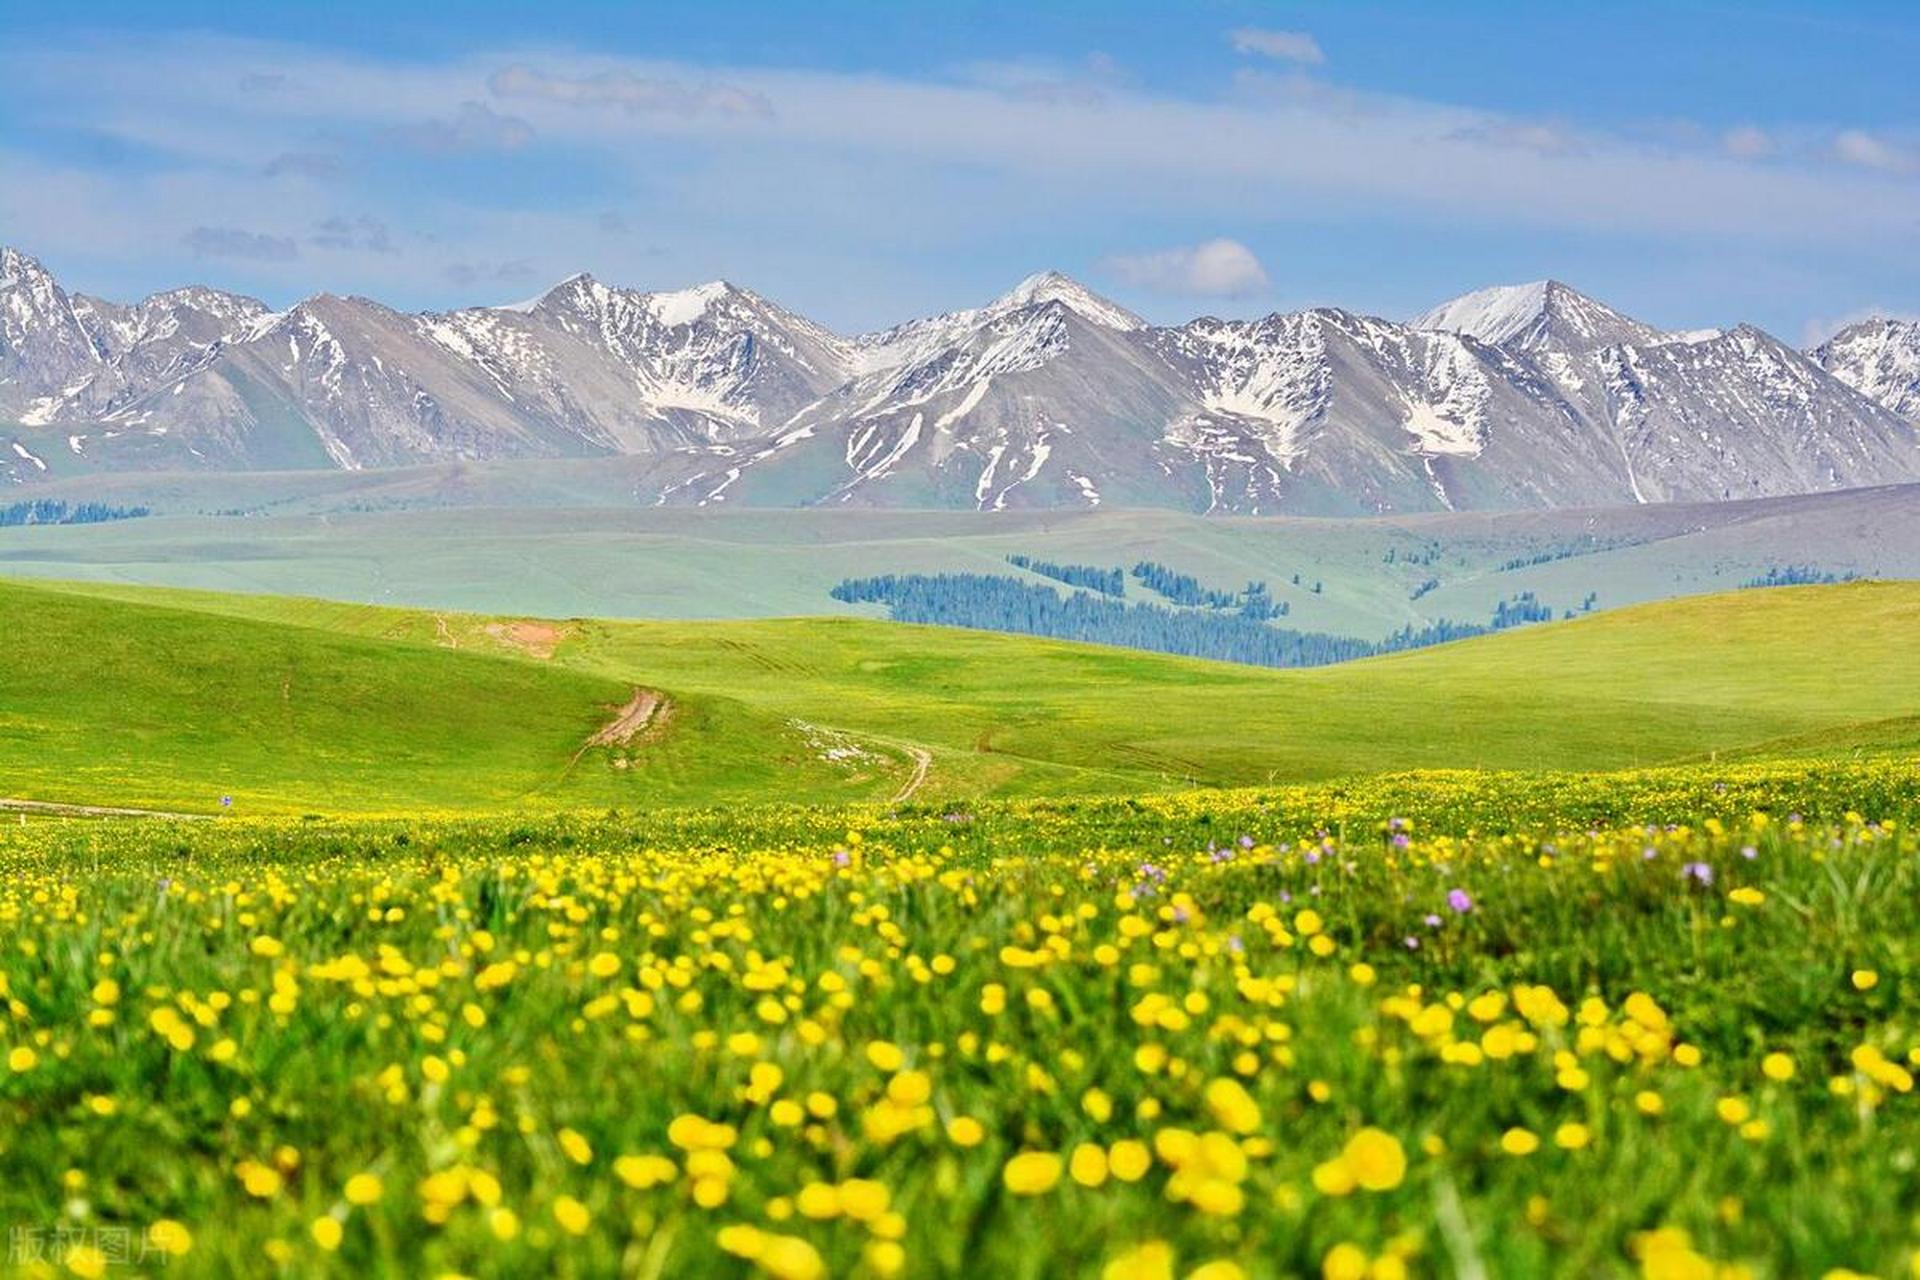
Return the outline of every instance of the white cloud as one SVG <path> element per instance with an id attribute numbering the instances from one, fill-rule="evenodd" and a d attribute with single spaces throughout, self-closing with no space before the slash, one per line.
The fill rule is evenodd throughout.
<path id="1" fill-rule="evenodd" d="M 1726 154 L 1742 159 L 1759 159 L 1767 157 L 1775 151 L 1776 145 L 1771 135 L 1764 130 L 1755 126 L 1740 126 L 1728 130 L 1722 135 L 1721 144 Z"/>
<path id="2" fill-rule="evenodd" d="M 1103 62 L 1035 64 L 1020 73 L 916 76 L 627 60 L 551 48 L 503 47 L 420 62 L 207 36 L 165 36 L 26 48 L 0 41 L 0 116 L 21 126 L 0 132 L 0 228 L 41 255 L 160 285 L 194 272 L 181 240 L 196 228 L 246 227 L 307 249 L 294 261 L 248 260 L 245 275 L 258 289 L 351 288 L 434 305 L 448 301 L 448 266 L 466 264 L 476 282 L 525 257 L 541 279 L 588 267 L 605 278 L 664 287 L 727 273 L 846 325 L 885 322 L 924 302 L 931 279 L 955 302 L 994 284 L 961 275 L 1059 252 L 1066 229 L 1107 246 L 1196 240 L 1220 227 L 1366 220 L 1429 238 L 1541 232 L 1661 246 L 1715 261 L 1825 253 L 1899 275 L 1913 259 L 1915 174 L 1839 158 L 1830 132 L 1773 125 L 1774 161 L 1758 165 L 1730 152 L 1714 131 L 1655 139 L 1585 123 L 1579 132 L 1486 110 L 1353 89 L 1278 63 L 1248 61 L 1214 92 L 1176 96 L 1132 83 Z M 626 107 L 636 83 L 726 87 L 767 103 L 772 115 Z M 116 140 L 164 163 L 127 167 L 14 143 L 43 120 Z M 306 248 L 316 217 L 343 208 L 385 221 L 404 254 Z M 488 146 L 499 180 L 479 187 L 469 166 L 436 164 L 433 152 Z M 564 151 L 569 181 L 549 196 L 526 164 Z M 489 80 L 508 67 L 532 68 L 538 89 L 495 98 Z M 399 140 L 430 148 L 401 178 L 378 150 Z M 646 236 L 608 236 L 597 218 L 622 208 Z M 240 88 L 236 66 L 276 77 L 271 93 Z M 312 180 L 325 179 L 325 203 L 316 208 Z"/>
<path id="3" fill-rule="evenodd" d="M 1109 90 L 1121 85 L 1125 76 L 1111 55 L 1095 52 L 1078 64 L 1028 60 L 979 60 L 956 66 L 955 72 L 965 83 L 995 90 L 1010 100 L 1043 104 L 1100 105 L 1106 101 Z"/>
<path id="4" fill-rule="evenodd" d="M 1908 151 L 1863 130 L 1852 129 L 1843 131 L 1834 137 L 1833 146 L 1834 155 L 1845 162 L 1865 168 L 1894 173 L 1911 173 L 1918 167 L 1915 156 Z"/>
<path id="5" fill-rule="evenodd" d="M 1556 123 L 1513 119 L 1491 119 L 1456 130 L 1451 136 L 1454 140 L 1480 143 L 1529 151 L 1542 156 L 1564 156 L 1581 154 L 1585 149 L 1585 143 L 1567 127 Z"/>
<path id="6" fill-rule="evenodd" d="M 616 107 L 633 114 L 664 112 L 688 116 L 709 113 L 720 116 L 767 117 L 773 114 L 772 104 L 760 93 L 717 82 L 690 84 L 670 78 L 641 75 L 619 69 L 574 76 L 552 74 L 520 63 L 499 69 L 489 77 L 489 88 L 498 97 L 543 99 L 575 106 Z"/>
<path id="7" fill-rule="evenodd" d="M 1258 55 L 1308 65 L 1319 65 L 1325 62 L 1324 52 L 1313 35 L 1309 33 L 1250 27 L 1242 27 L 1229 32 L 1229 38 L 1233 47 L 1238 53 Z"/>
<path id="8" fill-rule="evenodd" d="M 1218 238 L 1197 244 L 1144 253 L 1110 257 L 1103 265 L 1114 275 L 1132 285 L 1155 292 L 1190 297 L 1243 297 L 1264 291 L 1270 283 L 1266 272 L 1256 255 L 1244 245 L 1232 239 Z"/>

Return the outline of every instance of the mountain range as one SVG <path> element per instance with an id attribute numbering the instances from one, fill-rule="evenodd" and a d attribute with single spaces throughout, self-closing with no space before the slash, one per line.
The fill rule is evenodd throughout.
<path id="1" fill-rule="evenodd" d="M 1005 509 L 1152 506 L 1227 513 L 1351 514 L 1585 506 L 1758 497 L 1920 479 L 1920 324 L 1870 319 L 1805 352 L 1752 327 L 1667 333 L 1554 281 L 1478 290 L 1403 323 L 1332 308 L 1156 327 L 1059 273 L 1036 274 L 991 303 L 849 338 L 724 281 L 670 292 L 631 291 L 578 274 L 524 304 L 405 314 L 366 298 L 320 294 L 284 310 L 205 286 L 175 289 L 127 306 L 68 291 L 26 253 L 0 248 L 0 473 L 19 483 L 96 471 L 366 469 L 439 462 L 628 457 L 640 503 Z"/>

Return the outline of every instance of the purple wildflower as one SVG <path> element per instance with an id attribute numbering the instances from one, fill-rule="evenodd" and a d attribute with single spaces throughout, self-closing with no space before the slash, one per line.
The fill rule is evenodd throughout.
<path id="1" fill-rule="evenodd" d="M 1470 895 L 1464 890 L 1457 887 L 1449 891 L 1446 898 L 1447 904 L 1455 913 L 1464 914 L 1472 910 L 1474 904 Z"/>
<path id="2" fill-rule="evenodd" d="M 1695 861 L 1686 863 L 1682 869 L 1683 878 L 1692 880 L 1703 886 L 1711 886 L 1714 879 L 1714 873 L 1710 866 L 1702 862 Z"/>

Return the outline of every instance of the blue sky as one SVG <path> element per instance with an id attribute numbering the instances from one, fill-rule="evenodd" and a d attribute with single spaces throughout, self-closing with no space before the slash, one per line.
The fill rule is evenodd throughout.
<path id="1" fill-rule="evenodd" d="M 581 268 L 617 283 L 666 288 L 723 275 L 844 330 L 983 301 L 1034 269 L 1058 267 L 1157 320 L 1334 303 L 1399 317 L 1481 284 L 1557 276 L 1660 325 L 1686 327 L 1749 319 L 1797 341 L 1865 312 L 1920 312 L 1920 6 L 1887 4 L 1051 4 L 592 4 L 417 6 L 177 3 L 12 6 L 0 70 L 0 239 L 29 250 L 74 287 L 123 298 L 191 279 L 243 289 L 279 303 L 325 288 L 420 308 L 517 299 Z"/>

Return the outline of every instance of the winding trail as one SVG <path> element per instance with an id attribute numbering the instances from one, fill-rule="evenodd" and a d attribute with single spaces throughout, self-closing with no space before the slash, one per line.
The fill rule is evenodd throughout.
<path id="1" fill-rule="evenodd" d="M 887 803 L 892 804 L 900 804 L 911 798 L 925 782 L 928 776 L 932 762 L 932 754 L 924 748 L 915 746 L 902 746 L 903 750 L 912 757 L 915 766 L 913 774 L 899 792 L 894 795 Z"/>
<path id="2" fill-rule="evenodd" d="M 636 687 L 630 700 L 618 709 L 613 719 L 584 741 L 569 760 L 567 769 L 569 773 L 587 751 L 597 747 L 612 747 L 628 745 L 648 731 L 663 724 L 672 715 L 673 705 L 665 695 L 655 690 Z"/>

